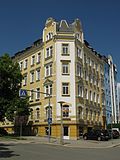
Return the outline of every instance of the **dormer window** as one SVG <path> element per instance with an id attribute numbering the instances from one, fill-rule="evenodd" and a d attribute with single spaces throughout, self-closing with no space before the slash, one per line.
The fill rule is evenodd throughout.
<path id="1" fill-rule="evenodd" d="M 52 32 L 51 32 L 49 32 L 46 37 L 46 41 L 50 40 L 51 38 L 52 40 L 53 34 Z"/>

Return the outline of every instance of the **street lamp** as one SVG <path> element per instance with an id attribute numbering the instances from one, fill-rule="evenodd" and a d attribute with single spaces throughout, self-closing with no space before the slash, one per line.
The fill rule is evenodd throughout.
<path id="1" fill-rule="evenodd" d="M 63 139 L 63 104 L 66 102 L 62 101 L 57 102 L 60 104 L 61 108 L 61 129 L 60 140 L 60 144 L 63 145 L 64 144 Z"/>

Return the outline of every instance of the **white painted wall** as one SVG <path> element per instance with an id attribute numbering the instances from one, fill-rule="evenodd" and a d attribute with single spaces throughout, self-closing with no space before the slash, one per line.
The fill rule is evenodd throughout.
<path id="1" fill-rule="evenodd" d="M 60 116 L 60 104 L 58 103 L 57 102 L 62 101 L 64 101 L 71 104 L 70 107 L 70 116 L 75 116 L 76 114 L 75 96 L 75 45 L 74 41 L 57 41 L 55 44 L 56 63 L 56 105 L 57 109 L 56 107 L 57 112 L 57 116 Z M 61 60 L 68 60 L 72 61 L 70 63 L 70 75 L 66 76 L 61 74 L 62 73 L 61 69 L 62 71 L 62 64 Z M 69 82 L 70 84 L 70 97 L 63 97 L 61 96 L 62 90 L 62 82 Z M 62 43 L 69 43 L 69 46 L 70 56 L 62 56 Z"/>

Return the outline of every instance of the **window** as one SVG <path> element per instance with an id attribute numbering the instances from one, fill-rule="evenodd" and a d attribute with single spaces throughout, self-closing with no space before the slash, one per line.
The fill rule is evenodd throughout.
<path id="1" fill-rule="evenodd" d="M 96 102 L 96 93 L 94 91 L 93 96 L 93 101 Z"/>
<path id="2" fill-rule="evenodd" d="M 85 98 L 88 99 L 89 98 L 88 95 L 88 89 L 86 87 L 85 92 Z"/>
<path id="3" fill-rule="evenodd" d="M 24 69 L 27 69 L 28 65 L 28 60 L 27 58 L 24 62 Z"/>
<path id="4" fill-rule="evenodd" d="M 45 88 L 45 93 L 48 93 L 45 95 L 46 97 L 50 95 L 46 95 L 48 94 L 52 95 L 52 84 L 48 85 L 46 85 Z"/>
<path id="5" fill-rule="evenodd" d="M 78 62 L 77 64 L 77 76 L 80 76 L 82 79 L 82 67 Z"/>
<path id="6" fill-rule="evenodd" d="M 39 119 L 40 117 L 40 111 L 38 107 L 36 110 L 36 119 Z"/>
<path id="7" fill-rule="evenodd" d="M 37 69 L 36 72 L 36 81 L 39 81 L 40 79 L 40 69 Z"/>
<path id="8" fill-rule="evenodd" d="M 97 72 L 98 70 L 98 64 L 95 64 L 95 68 Z"/>
<path id="9" fill-rule="evenodd" d="M 31 107 L 30 112 L 30 118 L 32 121 L 33 117 L 33 109 Z"/>
<path id="10" fill-rule="evenodd" d="M 32 89 L 30 93 L 30 101 L 33 101 L 34 97 L 34 90 Z"/>
<path id="11" fill-rule="evenodd" d="M 82 58 L 82 53 L 81 49 L 77 47 L 77 57 Z"/>
<path id="12" fill-rule="evenodd" d="M 95 61 L 91 60 L 91 64 L 94 69 L 94 62 Z"/>
<path id="13" fill-rule="evenodd" d="M 90 91 L 90 101 L 92 101 L 92 91 Z"/>
<path id="14" fill-rule="evenodd" d="M 51 76 L 52 74 L 52 64 L 48 64 L 50 65 L 46 65 L 45 70 L 45 76 L 48 77 L 46 76 Z"/>
<path id="15" fill-rule="evenodd" d="M 52 40 L 53 34 L 52 32 L 51 32 L 49 32 L 46 37 L 46 41 L 50 40 L 51 38 Z"/>
<path id="16" fill-rule="evenodd" d="M 52 118 L 52 108 L 51 105 L 49 109 L 49 106 L 47 106 L 46 109 L 46 119 L 51 118 Z"/>
<path id="17" fill-rule="evenodd" d="M 83 118 L 83 114 L 82 107 L 78 107 L 78 115 L 81 120 Z"/>
<path id="18" fill-rule="evenodd" d="M 69 117 L 69 106 L 68 105 L 64 105 L 63 108 L 63 118 L 65 118 Z"/>
<path id="19" fill-rule="evenodd" d="M 62 74 L 69 74 L 69 63 L 65 62 L 63 62 L 62 65 Z"/>
<path id="20" fill-rule="evenodd" d="M 35 56 L 34 54 L 31 58 L 31 65 L 34 65 L 35 63 Z"/>
<path id="21" fill-rule="evenodd" d="M 21 62 L 19 63 L 20 69 L 21 71 L 23 67 L 23 62 Z"/>
<path id="22" fill-rule="evenodd" d="M 33 83 L 34 81 L 34 71 L 30 72 L 30 83 Z"/>
<path id="23" fill-rule="evenodd" d="M 37 63 L 40 63 L 41 55 L 40 51 L 37 55 Z"/>
<path id="24" fill-rule="evenodd" d="M 90 112 L 90 119 L 92 120 L 93 113 L 91 109 Z"/>
<path id="25" fill-rule="evenodd" d="M 62 95 L 69 95 L 69 83 L 62 83 Z"/>
<path id="26" fill-rule="evenodd" d="M 85 80 L 88 81 L 88 73 L 85 69 L 84 75 L 85 73 L 84 77 L 85 75 Z"/>
<path id="27" fill-rule="evenodd" d="M 62 54 L 64 55 L 68 55 L 69 53 L 69 44 L 62 44 Z"/>
<path id="28" fill-rule="evenodd" d="M 98 93 L 97 96 L 97 103 L 100 103 L 100 97 Z"/>
<path id="29" fill-rule="evenodd" d="M 27 74 L 25 74 L 23 80 L 23 86 L 26 86 L 27 84 Z"/>
<path id="30" fill-rule="evenodd" d="M 36 99 L 40 99 L 40 88 L 37 88 L 36 91 Z"/>
<path id="31" fill-rule="evenodd" d="M 83 88 L 79 83 L 78 86 L 78 96 L 83 97 Z"/>
<path id="32" fill-rule="evenodd" d="M 53 52 L 53 47 L 51 46 L 49 50 L 50 50 L 50 58 L 52 56 Z"/>
<path id="33" fill-rule="evenodd" d="M 46 58 L 52 57 L 53 51 L 53 46 L 52 46 L 46 49 Z"/>

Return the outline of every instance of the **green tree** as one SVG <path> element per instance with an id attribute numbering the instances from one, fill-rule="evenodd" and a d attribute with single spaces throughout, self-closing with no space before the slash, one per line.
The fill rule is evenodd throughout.
<path id="1" fill-rule="evenodd" d="M 21 87 L 22 78 L 23 78 L 21 73 L 20 70 L 19 65 L 18 63 L 13 61 L 8 54 L 4 54 L 1 58 L 0 56 L 0 117 L 1 121 L 5 116 L 8 120 L 13 121 L 14 121 L 14 117 L 16 113 L 17 116 L 20 116 L 29 115 L 29 103 L 28 98 L 22 99 L 19 98 L 19 90 Z"/>

